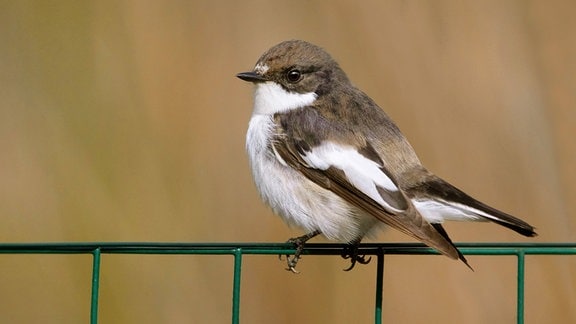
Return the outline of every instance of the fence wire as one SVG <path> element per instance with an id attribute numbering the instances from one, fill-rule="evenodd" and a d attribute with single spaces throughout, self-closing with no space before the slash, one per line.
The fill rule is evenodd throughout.
<path id="1" fill-rule="evenodd" d="M 0 244 L 0 254 L 91 254 L 93 258 L 90 309 L 90 324 L 98 324 L 98 311 L 101 259 L 103 254 L 140 254 L 173 255 L 229 255 L 234 257 L 233 267 L 232 304 L 232 324 L 240 323 L 240 299 L 242 260 L 243 255 L 280 255 L 293 254 L 295 250 L 293 244 L 257 243 L 147 243 L 124 242 L 114 243 L 110 242 L 94 243 L 8 243 Z M 507 256 L 517 256 L 517 324 L 524 324 L 524 318 L 525 256 L 530 255 L 576 255 L 576 243 L 460 243 L 456 245 L 464 255 Z M 375 294 L 374 322 L 378 324 L 382 323 L 382 311 L 384 272 L 384 255 L 426 255 L 439 254 L 435 250 L 418 243 L 366 243 L 360 245 L 359 253 L 363 255 L 377 256 L 377 264 Z M 303 254 L 312 255 L 341 255 L 343 249 L 347 245 L 324 243 L 311 243 L 306 245 Z"/>

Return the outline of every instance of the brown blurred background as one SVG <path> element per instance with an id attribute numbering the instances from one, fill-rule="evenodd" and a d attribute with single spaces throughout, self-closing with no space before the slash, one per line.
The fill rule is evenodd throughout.
<path id="1" fill-rule="evenodd" d="M 447 224 L 455 242 L 576 242 L 574 214 L 576 191 L 574 131 L 576 116 L 576 3 L 572 1 L 493 1 L 471 2 L 427 1 L 203 1 L 0 1 L 0 238 L 4 242 L 135 241 L 201 242 L 281 242 L 302 232 L 288 228 L 259 201 L 244 154 L 244 137 L 252 107 L 251 87 L 233 76 L 251 68 L 263 51 L 282 40 L 300 38 L 325 47 L 340 63 L 354 83 L 375 99 L 399 124 L 428 168 L 485 202 L 523 218 L 538 228 L 539 237 L 530 240 L 493 224 Z M 101 323 L 229 323 L 231 316 L 232 257 L 198 256 L 103 255 L 100 309 Z M 515 257 L 469 257 L 474 273 L 461 264 L 439 256 L 392 256 L 385 258 L 384 323 L 513 323 L 515 319 Z M 302 274 L 293 276 L 275 256 L 248 256 L 243 269 L 241 316 L 242 323 L 370 323 L 373 319 L 375 262 L 344 274 L 347 262 L 337 257 L 307 256 L 298 264 Z M 0 323 L 83 323 L 88 322 L 91 260 L 88 255 L 0 255 Z M 526 323 L 576 323 L 576 259 L 572 257 L 527 257 Z M 398 232 L 388 231 L 379 236 L 379 242 L 412 241 Z"/>

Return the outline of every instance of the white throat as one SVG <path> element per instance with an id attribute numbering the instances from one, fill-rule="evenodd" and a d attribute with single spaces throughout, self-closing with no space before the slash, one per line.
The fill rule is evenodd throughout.
<path id="1" fill-rule="evenodd" d="M 289 92 L 285 90 L 278 84 L 271 81 L 261 83 L 257 83 L 254 96 L 254 106 L 253 115 L 271 115 L 279 112 L 283 112 L 302 107 L 312 104 L 316 100 L 317 96 L 314 92 L 311 92 L 302 94 Z"/>

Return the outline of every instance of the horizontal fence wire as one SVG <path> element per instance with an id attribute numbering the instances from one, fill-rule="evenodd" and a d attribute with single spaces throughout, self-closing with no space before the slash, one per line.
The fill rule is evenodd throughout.
<path id="1" fill-rule="evenodd" d="M 98 323 L 98 312 L 100 273 L 100 267 L 102 254 L 118 254 L 207 255 L 230 255 L 234 257 L 233 270 L 232 305 L 232 323 L 236 324 L 240 322 L 240 296 L 242 261 L 242 255 L 283 255 L 295 253 L 294 245 L 289 243 L 202 243 L 110 242 L 91 242 L 83 243 L 76 242 L 72 243 L 0 243 L 0 254 L 89 254 L 93 255 L 90 309 L 90 324 Z M 517 324 L 524 324 L 524 293 L 525 255 L 576 255 L 576 243 L 459 243 L 455 244 L 464 255 L 511 256 L 517 256 Z M 359 254 L 377 256 L 377 263 L 375 289 L 376 290 L 374 315 L 376 324 L 381 324 L 382 318 L 384 255 L 438 255 L 438 252 L 420 243 L 364 243 L 359 246 Z M 307 243 L 302 254 L 309 255 L 341 255 L 343 250 L 348 246 L 344 244 L 322 243 Z"/>

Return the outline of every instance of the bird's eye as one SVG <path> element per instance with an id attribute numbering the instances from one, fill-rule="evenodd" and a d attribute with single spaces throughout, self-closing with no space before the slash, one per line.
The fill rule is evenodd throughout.
<path id="1" fill-rule="evenodd" d="M 296 82 L 300 81 L 302 75 L 300 71 L 296 69 L 291 69 L 293 70 L 288 71 L 286 75 L 287 80 L 292 83 L 296 83 Z"/>

